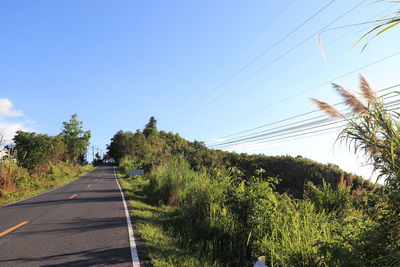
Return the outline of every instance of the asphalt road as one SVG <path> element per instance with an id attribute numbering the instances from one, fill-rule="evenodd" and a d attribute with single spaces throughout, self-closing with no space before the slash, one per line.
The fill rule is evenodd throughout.
<path id="1" fill-rule="evenodd" d="M 61 188 L 46 193 L 24 201 L 0 208 L 0 266 L 114 266 L 132 266 L 131 252 L 126 217 L 121 195 L 112 168 L 113 167 L 99 167 L 90 173 Z"/>

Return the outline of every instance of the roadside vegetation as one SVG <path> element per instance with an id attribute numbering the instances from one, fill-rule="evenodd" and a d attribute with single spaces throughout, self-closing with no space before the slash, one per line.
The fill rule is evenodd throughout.
<path id="1" fill-rule="evenodd" d="M 77 119 L 76 114 L 71 117 L 70 121 L 63 123 L 63 128 L 60 134 L 56 136 L 49 136 L 45 134 L 39 134 L 31 132 L 18 131 L 13 139 L 13 143 L 6 146 L 7 155 L 0 159 L 0 205 L 26 198 L 48 190 L 68 182 L 90 171 L 93 167 L 87 164 L 85 157 L 86 149 L 89 143 L 90 135 L 90 131 L 82 131 L 82 122 Z"/>
<path id="2" fill-rule="evenodd" d="M 400 266 L 399 195 L 397 160 L 400 149 L 398 141 L 398 113 L 388 112 L 381 101 L 370 101 L 364 107 L 366 111 L 347 118 L 348 126 L 341 136 L 357 149 L 362 149 L 386 179 L 384 186 L 374 185 L 361 178 L 342 171 L 335 166 L 320 164 L 301 157 L 272 157 L 261 155 L 240 154 L 208 149 L 200 142 L 189 142 L 178 135 L 157 130 L 155 118 L 151 118 L 143 131 L 129 132 L 116 132 L 108 148 L 108 157 L 115 160 L 119 167 L 120 178 L 132 201 L 133 212 L 140 239 L 145 240 L 147 254 L 152 266 L 251 266 L 260 255 L 265 255 L 268 266 Z M 128 170 L 143 168 L 147 173 L 143 176 L 128 176 Z M 371 132 L 365 132 L 372 127 L 378 134 L 371 138 Z M 363 123 L 370 123 L 366 129 L 362 127 Z"/>

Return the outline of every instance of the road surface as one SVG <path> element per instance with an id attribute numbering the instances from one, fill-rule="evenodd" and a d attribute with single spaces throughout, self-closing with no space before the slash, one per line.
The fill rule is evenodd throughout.
<path id="1" fill-rule="evenodd" d="M 86 175 L 60 188 L 21 202 L 0 208 L 0 266 L 87 266 L 132 266 L 131 247 L 124 207 L 121 195 L 112 167 L 99 167 Z"/>

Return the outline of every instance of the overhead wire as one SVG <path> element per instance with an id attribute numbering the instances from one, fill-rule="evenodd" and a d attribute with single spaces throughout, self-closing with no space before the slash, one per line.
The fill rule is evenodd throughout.
<path id="1" fill-rule="evenodd" d="M 249 137 L 240 139 L 232 140 L 227 141 L 219 144 L 209 145 L 209 147 L 219 147 L 224 146 L 246 142 L 250 140 L 253 141 L 263 140 L 266 138 L 276 137 L 278 136 L 280 137 L 284 135 L 292 134 L 292 133 L 305 131 L 311 129 L 319 128 L 343 122 L 343 119 L 339 120 L 335 120 L 328 117 L 326 120 L 321 120 L 312 122 L 305 124 L 299 125 L 294 127 L 286 128 L 276 131 L 268 131 L 264 133 Z M 391 107 L 394 105 L 399 105 L 400 99 L 397 99 L 386 104 L 386 107 Z M 353 113 L 349 112 L 343 116 L 348 116 Z"/>
<path id="2" fill-rule="evenodd" d="M 215 148 L 220 148 L 229 147 L 245 143 L 252 142 L 267 141 L 276 140 L 275 137 L 279 137 L 279 140 L 298 136 L 305 135 L 312 133 L 320 132 L 328 130 L 335 128 L 339 128 L 339 126 L 332 127 L 330 128 L 326 128 L 314 131 L 314 129 L 320 128 L 332 125 L 343 123 L 345 119 L 342 119 L 322 124 L 315 126 L 304 127 L 304 126 L 297 130 L 293 130 L 285 133 L 286 132 L 281 133 L 273 132 L 262 135 L 257 136 L 248 138 L 244 138 L 240 140 L 236 141 L 226 142 L 219 145 L 213 145 L 208 147 Z M 400 104 L 400 99 L 386 103 L 386 107 L 395 108 L 388 111 L 392 111 L 400 107 L 399 102 Z M 297 133 L 303 132 L 309 130 L 313 130 L 312 132 L 308 132 L 299 134 Z M 347 116 L 353 114 L 350 112 L 343 116 Z M 291 135 L 286 137 L 281 137 L 285 135 Z"/>
<path id="3" fill-rule="evenodd" d="M 333 131 L 328 131 L 331 129 L 324 129 L 316 131 L 314 133 L 318 132 L 318 134 L 308 135 L 313 133 L 314 132 L 305 133 L 291 136 L 287 137 L 265 140 L 260 142 L 258 141 L 249 142 L 248 144 L 243 145 L 243 143 L 236 144 L 228 146 L 214 148 L 217 149 L 222 149 L 227 147 L 230 148 L 240 147 L 240 149 L 244 149 L 254 147 L 259 147 L 266 144 L 271 143 L 275 144 L 285 142 L 295 141 L 304 139 L 316 136 L 320 136 L 323 135 L 337 132 L 340 128 L 345 126 L 345 124 L 344 124 L 340 126 L 332 127 Z M 400 108 L 400 105 L 397 105 L 396 107 L 388 111 L 393 111 L 399 108 Z"/>
<path id="4" fill-rule="evenodd" d="M 235 77 L 244 70 L 246 69 L 257 61 L 267 53 L 294 33 L 315 17 L 326 9 L 337 0 L 332 0 L 329 2 L 308 18 L 290 31 L 280 39 L 264 50 L 262 52 L 252 59 L 246 64 L 240 68 L 235 72 L 232 74 L 221 83 L 192 104 L 185 110 L 182 113 L 186 112 L 196 105 L 201 102 L 210 95 L 223 86 L 229 81 Z"/>
<path id="5" fill-rule="evenodd" d="M 237 132 L 235 133 L 220 137 L 217 139 L 223 139 L 234 136 L 244 133 L 251 132 L 255 130 L 278 124 L 284 122 L 288 121 L 314 113 L 319 112 L 319 109 L 315 109 L 313 110 L 308 112 L 293 116 L 280 120 L 259 126 L 246 130 Z M 276 127 L 268 130 L 269 131 L 297 124 L 311 120 L 326 117 L 325 115 L 320 115 L 318 116 L 291 123 Z M 391 86 L 378 90 L 379 93 L 384 92 L 386 91 L 400 86 L 400 84 L 396 84 L 396 85 Z M 387 99 L 395 96 L 397 95 L 391 96 L 386 96 L 389 94 L 382 95 L 382 99 Z M 243 137 L 264 132 L 265 131 L 261 131 L 261 132 L 254 133 L 242 136 L 239 138 Z M 333 106 L 337 106 L 343 104 L 344 104 L 344 102 L 340 102 L 333 105 Z M 208 144 L 219 143 L 217 142 L 211 142 Z M 388 94 L 393 93 L 392 91 Z"/>
<path id="6" fill-rule="evenodd" d="M 228 57 L 222 65 L 221 63 L 222 66 L 226 64 L 229 60 L 235 56 L 242 50 L 253 40 L 263 31 L 277 19 L 287 10 L 293 5 L 293 3 L 297 1 L 298 0 L 291 0 L 288 4 L 283 7 L 277 14 L 270 19 L 260 28 L 248 39 L 233 53 Z"/>
<path id="7" fill-rule="evenodd" d="M 312 87 L 308 88 L 290 96 L 286 97 L 255 110 L 249 112 L 241 115 L 226 122 L 224 122 L 213 127 L 219 127 L 220 125 L 224 125 L 232 122 L 249 116 L 277 105 L 287 101 L 303 94 L 311 91 L 326 85 L 328 85 L 333 82 L 358 72 L 364 69 L 385 61 L 396 56 L 400 55 L 400 51 L 394 53 L 374 61 L 345 73 L 335 77 L 327 81 L 321 83 Z"/>
<path id="8" fill-rule="evenodd" d="M 235 139 L 225 140 L 227 141 L 212 143 L 207 146 L 218 146 L 235 143 L 249 140 L 250 139 L 257 139 L 257 138 L 286 132 L 290 132 L 295 130 L 315 126 L 313 125 L 325 126 L 324 122 L 333 120 L 325 115 L 321 115 L 316 117 L 284 125 L 270 129 L 247 135 L 241 136 Z M 385 103 L 386 107 L 390 107 L 394 104 L 397 104 L 399 101 L 399 99 L 393 101 Z M 395 97 L 399 97 L 399 94 L 394 95 L 390 96 L 390 93 L 381 99 L 386 100 Z M 390 88 L 394 88 L 396 86 L 392 86 L 379 91 L 381 92 Z M 319 120 L 314 120 L 320 117 L 326 117 L 325 119 Z M 400 84 L 396 85 L 400 87 Z M 347 116 L 348 114 L 344 115 Z M 395 92 L 390 92 L 393 93 Z"/>
<path id="9" fill-rule="evenodd" d="M 217 99 L 223 96 L 229 92 L 233 89 L 239 86 L 256 76 L 270 66 L 284 57 L 289 54 L 300 46 L 316 36 L 321 32 L 322 32 L 354 10 L 369 0 L 363 0 L 345 12 L 323 27 L 317 31 L 313 33 L 286 51 L 282 54 L 266 64 L 249 76 L 239 82 L 239 83 L 232 87 L 230 87 L 212 100 L 208 102 L 204 105 L 200 107 L 198 111 L 205 108 L 206 107 Z"/>
<path id="10" fill-rule="evenodd" d="M 287 69 L 298 63 L 315 53 L 320 51 L 319 49 L 315 49 L 310 53 L 304 56 L 298 60 L 285 67 L 279 71 L 268 77 L 269 79 L 270 77 L 275 75 L 281 73 Z M 240 116 L 225 122 L 214 125 L 200 132 L 202 133 L 222 126 L 230 123 L 244 117 Z M 376 15 L 368 19 L 371 20 L 381 15 L 384 14 L 390 10 L 394 7 L 398 6 L 394 4 L 380 12 Z M 345 33 L 327 44 L 326 47 L 347 35 L 353 32 L 355 30 L 351 30 L 351 31 Z M 360 5 L 366 1 L 362 1 L 351 9 L 346 12 L 347 13 L 349 12 Z M 256 85 L 256 87 L 265 82 L 268 79 L 263 79 L 261 82 Z M 363 29 L 356 31 L 359 32 L 363 31 L 368 28 L 363 28 Z M 247 114 L 251 115 L 256 112 L 251 112 Z M 241 84 L 238 84 L 233 87 L 234 88 L 240 85 Z"/>

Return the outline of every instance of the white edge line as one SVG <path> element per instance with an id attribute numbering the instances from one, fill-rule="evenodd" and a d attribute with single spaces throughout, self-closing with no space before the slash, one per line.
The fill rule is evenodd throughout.
<path id="1" fill-rule="evenodd" d="M 41 195 L 45 194 L 63 187 L 76 181 L 88 175 L 98 167 L 96 167 L 88 173 L 79 177 L 72 181 L 52 189 L 38 194 L 27 198 L 23 199 L 1 206 L 0 207 L 1 208 L 13 205 L 17 203 L 37 197 Z"/>
<path id="2" fill-rule="evenodd" d="M 127 206 L 124 196 L 123 192 L 119 183 L 117 176 L 115 172 L 115 168 L 113 166 L 113 170 L 116 181 L 120 191 L 127 221 L 127 225 L 128 229 L 130 246 L 133 267 L 140 267 L 140 263 L 137 251 L 136 244 L 134 236 L 133 231 L 131 220 Z"/>

